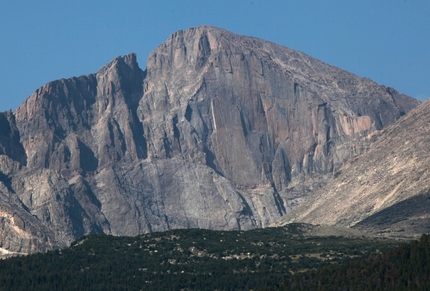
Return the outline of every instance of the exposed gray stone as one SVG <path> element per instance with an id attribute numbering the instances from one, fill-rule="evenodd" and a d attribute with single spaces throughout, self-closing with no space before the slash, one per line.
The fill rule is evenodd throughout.
<path id="1" fill-rule="evenodd" d="M 428 167 L 430 157 L 428 147 L 430 143 L 430 102 L 426 101 L 395 123 L 374 134 L 371 138 L 371 142 L 366 152 L 345 164 L 336 175 L 327 180 L 325 186 L 315 191 L 313 196 L 307 201 L 277 222 L 277 225 L 293 222 L 303 222 L 352 227 L 386 236 L 413 236 L 428 232 L 430 228 L 430 215 L 429 211 L 430 199 L 430 175 Z"/>
<path id="2" fill-rule="evenodd" d="M 298 205 L 347 160 L 363 152 L 367 145 L 362 140 L 374 131 L 394 122 L 417 105 L 418 101 L 383 86 L 328 65 L 302 53 L 259 39 L 237 35 L 218 28 L 202 26 L 173 34 L 149 56 L 146 70 L 142 71 L 138 66 L 135 54 L 118 57 L 94 74 L 51 82 L 38 89 L 15 111 L 0 114 L 0 180 L 2 205 L 0 242 L 5 252 L 34 252 L 64 246 L 87 233 L 104 233 L 118 235 L 134 235 L 145 232 L 192 227 L 227 230 L 266 227 Z"/>

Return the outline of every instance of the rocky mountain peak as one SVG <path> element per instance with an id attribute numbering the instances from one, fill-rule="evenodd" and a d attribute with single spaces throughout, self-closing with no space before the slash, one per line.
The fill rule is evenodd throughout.
<path id="1" fill-rule="evenodd" d="M 276 183 L 278 189 L 285 187 L 293 177 L 309 172 L 329 172 L 339 167 L 350 155 L 350 151 L 337 153 L 333 160 L 328 148 L 333 146 L 341 136 L 365 135 L 394 121 L 419 103 L 405 96 L 390 91 L 366 78 L 362 78 L 328 65 L 302 53 L 263 40 L 236 35 L 218 28 L 203 26 L 172 34 L 166 42 L 158 47 L 149 57 L 144 95 L 140 103 L 142 116 L 155 114 L 159 117 L 156 136 L 166 135 L 170 147 L 166 148 L 165 142 L 148 136 L 149 145 L 157 157 L 167 157 L 170 153 L 187 148 L 193 138 L 187 136 L 190 128 L 202 133 L 197 144 L 206 145 L 206 150 L 193 145 L 194 150 L 186 152 L 191 161 L 199 160 L 207 164 L 212 163 L 214 169 L 243 187 L 253 187 L 257 184 Z M 287 173 L 285 182 L 276 181 L 270 177 L 274 166 Z M 231 152 L 238 160 L 238 166 L 248 169 L 246 177 L 242 177 L 242 171 L 233 165 Z M 181 124 L 174 121 L 186 119 L 191 127 L 182 133 Z M 214 144 L 219 139 L 233 143 L 222 149 Z M 285 157 L 288 161 L 273 165 L 275 154 Z M 210 163 L 205 156 L 216 157 Z M 190 142 L 180 143 L 181 138 Z M 233 136 L 228 139 L 225 134 Z"/>
<path id="2" fill-rule="evenodd" d="M 130 54 L 123 56 L 118 56 L 116 57 L 110 62 L 101 68 L 101 69 L 96 73 L 101 75 L 115 72 L 121 76 L 121 75 L 126 74 L 127 76 L 126 70 L 136 71 L 140 71 L 142 69 L 140 69 L 137 61 L 137 57 L 135 53 L 130 53 Z"/>
<path id="3" fill-rule="evenodd" d="M 115 58 L 95 74 L 50 82 L 37 90 L 14 112 L 0 113 L 0 205 L 3 209 L 0 242 L 10 252 L 27 252 L 63 246 L 85 234 L 94 233 L 125 235 L 187 227 L 230 230 L 266 227 L 298 205 L 330 175 L 353 157 L 364 152 L 370 141 L 366 137 L 398 119 L 419 104 L 417 100 L 319 61 L 305 54 L 259 39 L 237 35 L 219 28 L 203 26 L 174 33 L 150 54 L 145 72 L 139 68 L 135 53 Z"/>

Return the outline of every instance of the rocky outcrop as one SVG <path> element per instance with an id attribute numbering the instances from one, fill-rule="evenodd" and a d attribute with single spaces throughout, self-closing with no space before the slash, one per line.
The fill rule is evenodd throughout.
<path id="1" fill-rule="evenodd" d="M 374 134 L 371 138 L 372 142 L 365 153 L 344 165 L 332 180 L 328 181 L 326 186 L 316 191 L 312 197 L 289 214 L 282 218 L 278 225 L 290 222 L 304 222 L 342 226 L 346 226 L 392 236 L 404 236 L 417 235 L 427 232 L 430 227 L 429 203 L 430 187 L 430 176 L 428 166 L 430 158 L 428 148 L 429 142 L 430 102 L 426 101 L 394 124 Z"/>
<path id="2" fill-rule="evenodd" d="M 16 126 L 15 117 L 11 111 L 0 113 L 0 155 L 8 156 L 10 158 L 22 164 L 26 164 L 26 158 L 25 151 L 20 141 L 20 134 Z"/>
<path id="3" fill-rule="evenodd" d="M 396 91 L 328 65 L 302 53 L 263 40 L 237 35 L 218 28 L 202 26 L 173 34 L 149 56 L 145 72 L 139 68 L 134 54 L 116 58 L 94 74 L 51 82 L 35 91 L 17 110 L 0 114 L 0 157 L 2 162 L 0 172 L 0 193 L 4 203 L 0 241 L 5 252 L 33 252 L 66 245 L 87 233 L 104 233 L 118 235 L 134 235 L 145 232 L 162 231 L 174 228 L 247 229 L 267 226 L 291 210 L 347 160 L 363 152 L 366 147 L 365 136 L 394 122 L 420 103 Z"/>

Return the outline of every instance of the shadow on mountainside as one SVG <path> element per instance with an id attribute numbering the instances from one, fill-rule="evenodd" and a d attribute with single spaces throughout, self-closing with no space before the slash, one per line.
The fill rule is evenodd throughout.
<path id="1" fill-rule="evenodd" d="M 430 233 L 430 216 L 428 212 L 430 208 L 430 192 L 429 192 L 404 200 L 373 215 L 365 219 L 353 227 L 353 228 L 371 231 L 379 230 L 378 233 L 385 233 L 389 235 L 397 232 L 400 236 L 402 234 L 406 236 L 413 233 Z M 384 229 L 391 229 L 391 231 L 384 231 Z"/>

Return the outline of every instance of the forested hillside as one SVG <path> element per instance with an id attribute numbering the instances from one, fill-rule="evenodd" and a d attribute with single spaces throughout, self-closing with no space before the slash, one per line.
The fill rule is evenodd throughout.
<path id="1" fill-rule="evenodd" d="M 364 290 L 388 290 L 403 290 L 407 291 L 416 290 L 430 290 L 430 235 L 423 235 L 419 241 L 415 241 L 409 244 L 402 245 L 387 252 L 361 260 L 352 262 L 344 265 L 335 265 L 328 267 L 319 269 L 304 273 L 299 273 L 286 280 L 279 286 L 269 290 Z"/>
<path id="2" fill-rule="evenodd" d="M 272 286 L 295 273 L 331 265 L 335 263 L 344 263 L 368 257 L 381 251 L 385 251 L 399 244 L 397 241 L 359 237 L 319 237 L 303 235 L 303 225 L 294 224 L 287 227 L 227 232 L 193 229 L 148 234 L 135 237 L 116 237 L 104 235 L 90 235 L 76 242 L 69 248 L 46 253 L 12 258 L 0 261 L 0 290 L 182 290 L 245 290 L 265 288 Z"/>

